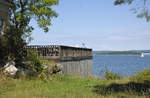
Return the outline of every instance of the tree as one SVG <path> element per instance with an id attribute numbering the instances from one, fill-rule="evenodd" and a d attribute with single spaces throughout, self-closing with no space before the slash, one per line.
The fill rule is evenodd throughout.
<path id="1" fill-rule="evenodd" d="M 22 54 L 23 51 L 22 50 L 27 44 L 26 39 L 29 38 L 30 40 L 31 36 L 30 37 L 31 33 L 34 28 L 31 26 L 29 24 L 32 19 L 35 19 L 40 28 L 41 28 L 45 31 L 43 32 L 48 32 L 49 28 L 48 28 L 51 24 L 51 19 L 58 16 L 57 15 L 57 14 L 52 8 L 53 5 L 57 5 L 58 4 L 58 0 L 9 0 L 12 4 L 11 8 L 9 10 L 9 21 L 7 30 L 5 34 L 4 35 L 6 41 L 7 39 L 7 47 L 5 47 L 5 52 L 8 52 L 5 54 L 8 54 L 7 57 L 11 57 L 11 59 L 15 60 L 17 64 L 21 63 L 24 58 L 24 57 Z M 0 57 L 3 58 L 5 57 Z"/>
<path id="2" fill-rule="evenodd" d="M 149 8 L 150 0 L 117 0 L 113 3 L 116 5 L 126 4 L 133 5 L 135 6 L 133 7 L 135 8 L 131 9 L 134 13 L 136 13 L 138 18 L 144 18 L 147 20 L 145 21 L 150 21 L 150 15 Z"/>

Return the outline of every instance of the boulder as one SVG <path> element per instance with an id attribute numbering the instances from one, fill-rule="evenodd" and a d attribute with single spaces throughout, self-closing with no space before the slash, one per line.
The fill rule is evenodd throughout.
<path id="1" fill-rule="evenodd" d="M 52 67 L 51 73 L 54 74 L 58 74 L 56 73 L 62 74 L 62 70 L 63 68 L 61 64 L 56 64 L 53 66 Z"/>
<path id="2" fill-rule="evenodd" d="M 19 70 L 15 67 L 15 62 L 13 61 L 10 62 L 8 62 L 4 67 L 4 73 L 9 74 L 7 75 L 15 76 L 17 71 Z"/>

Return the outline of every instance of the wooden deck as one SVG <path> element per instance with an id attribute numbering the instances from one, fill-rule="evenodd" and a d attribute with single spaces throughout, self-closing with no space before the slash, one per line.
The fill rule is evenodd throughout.
<path id="1" fill-rule="evenodd" d="M 51 60 L 55 60 L 56 59 L 61 61 L 70 60 L 76 60 L 91 59 L 92 57 L 92 49 L 84 48 L 80 48 L 67 46 L 53 45 L 39 46 L 41 45 L 37 46 L 39 45 L 34 45 L 30 46 L 27 46 L 27 49 L 36 49 L 38 51 L 38 55 L 43 59 Z"/>
<path id="2" fill-rule="evenodd" d="M 36 49 L 38 53 L 38 54 L 42 59 L 51 60 L 55 61 L 58 65 L 61 65 L 63 69 L 62 70 L 64 75 L 79 75 L 85 77 L 93 76 L 92 75 L 92 49 L 84 48 L 80 48 L 67 46 L 53 45 L 42 46 L 34 45 L 35 46 L 31 45 L 33 46 L 29 46 L 28 45 L 27 50 L 32 49 Z"/>

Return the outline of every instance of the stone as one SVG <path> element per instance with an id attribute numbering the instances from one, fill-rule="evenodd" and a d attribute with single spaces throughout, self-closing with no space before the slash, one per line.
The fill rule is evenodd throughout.
<path id="1" fill-rule="evenodd" d="M 61 74 L 62 74 L 62 65 L 60 64 L 54 64 L 56 65 L 52 66 L 51 74 L 58 74 L 56 73 Z"/>
<path id="2" fill-rule="evenodd" d="M 13 61 L 11 61 L 7 63 L 4 67 L 4 73 L 9 74 L 7 75 L 15 76 L 17 71 L 19 70 L 15 67 L 15 62 Z"/>

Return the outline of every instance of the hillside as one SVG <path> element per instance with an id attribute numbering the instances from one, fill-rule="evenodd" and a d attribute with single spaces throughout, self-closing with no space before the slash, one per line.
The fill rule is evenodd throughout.
<path id="1" fill-rule="evenodd" d="M 122 54 L 127 55 L 131 54 L 135 55 L 139 55 L 143 52 L 144 52 L 148 53 L 146 52 L 150 53 L 150 50 L 131 50 L 127 51 L 93 51 L 93 54 L 103 55 L 106 54 L 111 54 L 109 55 L 113 54 L 118 55 L 116 54 L 121 55 Z"/>

